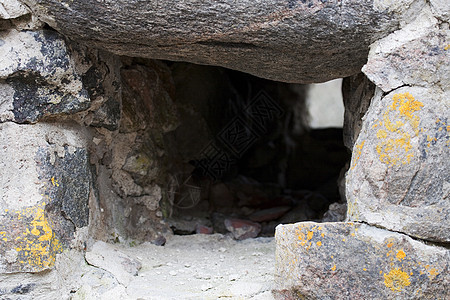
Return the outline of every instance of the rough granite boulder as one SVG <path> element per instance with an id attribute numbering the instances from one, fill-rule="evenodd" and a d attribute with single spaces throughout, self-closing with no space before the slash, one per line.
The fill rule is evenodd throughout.
<path id="1" fill-rule="evenodd" d="M 360 135 L 355 145 L 351 166 L 346 179 L 347 183 L 348 218 L 353 221 L 361 221 L 431 241 L 450 242 L 450 208 L 449 204 L 450 186 L 450 146 L 449 148 L 450 132 L 449 122 L 450 108 L 447 96 L 438 89 L 414 87 L 402 87 L 383 97 L 379 89 L 373 99 Z"/>
<path id="2" fill-rule="evenodd" d="M 344 77 L 357 73 L 366 61 L 369 45 L 397 29 L 404 19 L 414 18 L 414 13 L 424 5 L 425 1 L 410 0 L 398 1 L 357 0 L 343 1 L 310 0 L 256 1 L 192 1 L 188 3 L 172 0 L 163 2 L 149 0 L 89 1 L 23 0 L 38 18 L 70 38 L 88 45 L 105 49 L 116 54 L 138 57 L 143 57 L 221 66 L 246 72 L 261 77 L 279 81 L 305 83 L 326 81 L 335 78 Z"/>
<path id="3" fill-rule="evenodd" d="M 368 111 L 364 117 L 361 131 L 353 149 L 352 161 L 347 177 L 347 186 L 348 216 L 350 221 L 361 221 L 423 239 L 442 242 L 450 242 L 450 153 L 450 84 L 446 74 L 450 74 L 449 44 L 450 32 L 431 15 L 430 10 L 424 9 L 414 22 L 373 45 L 368 61 L 362 71 L 378 86 Z"/>
<path id="4" fill-rule="evenodd" d="M 275 298 L 280 300 L 289 299 L 448 299 L 450 295 L 450 249 L 429 245 L 401 234 L 358 223 L 323 223 L 305 222 L 278 226 L 276 230 L 277 248 L 276 247 Z"/>

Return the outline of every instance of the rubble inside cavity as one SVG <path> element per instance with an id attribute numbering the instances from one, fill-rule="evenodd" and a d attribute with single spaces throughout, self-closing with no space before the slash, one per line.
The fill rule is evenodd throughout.
<path id="1" fill-rule="evenodd" d="M 449 103 L 450 36 L 448 3 L 440 0 L 350 1 L 338 4 L 332 1 L 244 1 L 232 4 L 226 1 L 206 1 L 189 6 L 172 0 L 162 7 L 158 1 L 146 1 L 146 7 L 133 0 L 111 2 L 8 0 L 0 2 L 0 298 L 21 299 L 45 297 L 59 299 L 155 298 L 216 297 L 259 299 L 385 298 L 421 299 L 450 297 L 449 291 L 450 145 Z M 345 105 L 344 129 L 311 130 L 306 127 L 304 83 L 319 82 L 344 76 L 342 91 Z"/>

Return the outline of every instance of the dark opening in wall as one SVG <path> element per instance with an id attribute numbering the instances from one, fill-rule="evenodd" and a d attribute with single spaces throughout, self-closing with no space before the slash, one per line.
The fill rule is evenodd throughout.
<path id="1" fill-rule="evenodd" d="M 201 66 L 184 63 L 167 63 L 171 69 L 175 87 L 175 104 L 179 119 L 178 127 L 164 135 L 164 144 L 169 158 L 167 165 L 169 176 L 165 197 L 162 205 L 165 216 L 175 234 L 210 233 L 214 232 L 225 233 L 231 232 L 237 239 L 259 236 L 272 236 L 276 225 L 309 220 L 320 221 L 339 221 L 345 214 L 345 206 L 338 185 L 350 156 L 342 141 L 342 128 L 310 129 L 307 101 L 307 86 L 270 81 L 239 72 L 216 67 Z"/>

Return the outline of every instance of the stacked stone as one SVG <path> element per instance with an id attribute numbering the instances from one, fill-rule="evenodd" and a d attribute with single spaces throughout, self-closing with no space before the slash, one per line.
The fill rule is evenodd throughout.
<path id="1" fill-rule="evenodd" d="M 162 196 L 161 188 L 151 180 L 160 174 L 148 153 L 159 153 L 148 145 L 148 135 L 173 129 L 174 118 L 166 121 L 167 114 L 162 104 L 170 102 L 170 95 L 166 92 L 167 80 L 160 79 L 168 73 L 158 65 L 125 70 L 128 80 L 138 78 L 137 85 L 148 86 L 152 95 L 143 95 L 158 103 L 150 103 L 151 108 L 143 109 L 142 99 L 132 82 L 121 83 L 120 68 L 124 66 L 117 56 L 82 46 L 70 41 L 35 18 L 27 7 L 15 0 L 0 3 L 0 248 L 0 298 L 4 296 L 13 299 L 22 295 L 33 297 L 43 294 L 52 299 L 65 299 L 80 282 L 69 279 L 78 277 L 85 263 L 81 251 L 85 250 L 90 240 L 87 236 L 106 241 L 130 238 L 163 244 L 169 231 L 168 226 L 160 223 L 162 214 L 158 206 Z M 122 84 L 124 84 L 124 107 L 122 115 Z M 105 276 L 102 272 L 92 278 Z"/>
<path id="2" fill-rule="evenodd" d="M 70 280 L 84 267 L 84 257 L 77 250 L 84 250 L 88 232 L 98 239 L 112 240 L 124 235 L 161 244 L 167 227 L 161 221 L 160 199 L 165 181 L 163 134 L 174 129 L 178 121 L 171 102 L 172 88 L 165 67 L 159 64 L 117 57 L 106 52 L 137 57 L 179 60 L 223 66 L 271 79 L 299 83 L 316 82 L 357 74 L 367 58 L 367 47 L 372 44 L 368 60 L 363 70 L 376 89 L 363 79 L 364 90 L 354 89 L 365 99 L 350 111 L 365 117 L 349 117 L 351 132 L 346 133 L 346 143 L 353 146 L 353 157 L 347 177 L 348 223 L 307 223 L 279 226 L 277 232 L 277 295 L 281 298 L 346 298 L 387 299 L 449 298 L 450 267 L 449 234 L 449 136 L 449 12 L 448 1 L 435 0 L 369 1 L 244 1 L 231 5 L 229 1 L 200 1 L 187 5 L 179 1 L 134 1 L 82 1 L 24 0 L 25 6 L 15 0 L 4 0 L 0 5 L 0 264 L 0 295 L 12 298 L 45 296 L 54 299 L 68 298 L 71 290 L 78 290 L 77 281 Z M 374 94 L 365 113 L 368 95 Z M 66 40 L 60 33 L 85 45 Z M 46 29 L 45 22 L 61 33 Z M 97 279 L 107 274 L 98 269 Z"/>
<path id="3" fill-rule="evenodd" d="M 277 299 L 448 299 L 450 295 L 450 171 L 450 100 L 448 75 L 450 71 L 450 36 L 448 18 L 450 11 L 448 5 L 438 1 L 424 2 L 410 1 L 415 12 L 404 10 L 405 18 L 399 30 L 372 44 L 368 60 L 362 71 L 376 86 L 370 105 L 362 121 L 362 128 L 353 146 L 352 161 L 346 177 L 346 195 L 348 203 L 347 222 L 337 223 L 302 223 L 278 226 L 277 231 Z M 399 3 L 397 9 L 405 3 Z"/>

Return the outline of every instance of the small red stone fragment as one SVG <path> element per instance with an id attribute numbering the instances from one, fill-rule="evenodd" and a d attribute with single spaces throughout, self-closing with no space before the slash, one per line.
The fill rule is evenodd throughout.
<path id="1" fill-rule="evenodd" d="M 261 230 L 261 224 L 257 223 L 251 221 L 239 219 L 225 219 L 224 223 L 227 230 L 231 232 L 233 236 L 236 240 L 242 240 L 250 238 L 254 238 L 257 237 Z"/>

